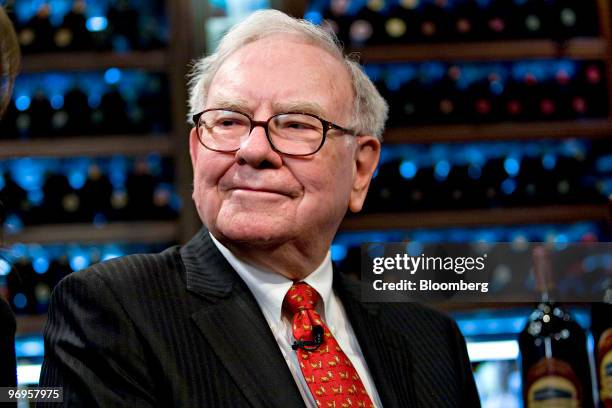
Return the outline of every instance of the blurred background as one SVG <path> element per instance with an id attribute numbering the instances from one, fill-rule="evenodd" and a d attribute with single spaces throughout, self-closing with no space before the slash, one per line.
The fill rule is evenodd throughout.
<path id="1" fill-rule="evenodd" d="M 41 334 L 50 294 L 58 280 L 91 264 L 129 253 L 152 252 L 187 241 L 201 226 L 190 199 L 192 175 L 189 160 L 185 77 L 191 60 L 214 48 L 222 33 L 256 9 L 277 8 L 335 31 L 349 52 L 355 52 L 391 108 L 382 156 L 363 213 L 347 216 L 332 247 L 332 258 L 341 271 L 359 276 L 361 243 L 368 242 L 610 242 L 612 233 L 607 203 L 612 196 L 612 65 L 611 6 L 609 0 L 210 0 L 0 0 L 14 22 L 25 58 L 9 110 L 0 124 L 0 197 L 8 213 L 3 223 L 4 244 L 0 261 L 0 293 L 8 299 L 18 319 L 17 349 L 19 384 L 36 385 L 44 351 Z M 522 407 L 518 336 L 530 316 L 531 306 L 516 304 L 455 305 L 442 307 L 454 316 L 465 336 L 484 407 Z M 588 305 L 569 305 L 573 316 L 587 333 L 592 323 Z M 588 333 L 591 356 L 594 341 Z"/>

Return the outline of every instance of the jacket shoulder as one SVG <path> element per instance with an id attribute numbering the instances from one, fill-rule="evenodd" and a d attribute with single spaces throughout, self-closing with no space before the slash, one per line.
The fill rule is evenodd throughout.
<path id="1" fill-rule="evenodd" d="M 128 255 L 101 262 L 88 267 L 80 271 L 74 272 L 65 277 L 56 287 L 60 291 L 62 287 L 74 284 L 95 285 L 101 282 L 114 291 L 137 290 L 145 286 L 147 282 L 153 282 L 163 279 L 176 279 L 185 280 L 181 272 L 183 268 L 178 245 L 154 254 L 136 254 Z"/>

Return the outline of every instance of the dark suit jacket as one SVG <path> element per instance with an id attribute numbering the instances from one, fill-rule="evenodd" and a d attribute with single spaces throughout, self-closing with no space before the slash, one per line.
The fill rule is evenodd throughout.
<path id="1" fill-rule="evenodd" d="M 139 407 L 143 406 L 180 407 L 303 407 L 304 403 L 275 339 L 251 292 L 214 245 L 204 228 L 184 247 L 173 247 L 159 254 L 130 256 L 95 265 L 84 271 L 72 274 L 62 281 L 53 292 L 47 325 L 45 329 L 45 359 L 41 376 L 41 386 L 64 386 L 64 403 L 70 406 Z M 415 304 L 361 304 L 359 285 L 337 274 L 334 278 L 334 288 L 341 300 L 356 334 L 384 407 L 480 407 L 463 339 L 451 318 Z"/>

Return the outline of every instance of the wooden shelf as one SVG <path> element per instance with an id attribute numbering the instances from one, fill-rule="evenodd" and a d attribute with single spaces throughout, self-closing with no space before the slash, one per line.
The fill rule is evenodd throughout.
<path id="1" fill-rule="evenodd" d="M 173 141 L 169 135 L 144 136 L 134 135 L 114 135 L 110 136 L 94 136 L 21 140 L 0 140 L 0 159 L 20 157 L 43 156 L 61 157 L 84 156 L 98 156 L 118 154 L 135 155 L 157 152 L 163 155 L 170 155 L 174 153 Z"/>
<path id="2" fill-rule="evenodd" d="M 340 227 L 342 231 L 402 229 L 427 228 L 439 228 L 457 226 L 473 227 L 478 226 L 553 223 L 565 223 L 590 220 L 605 220 L 607 216 L 607 208 L 605 204 L 600 205 L 590 204 L 582 204 L 580 205 L 568 205 L 490 209 L 431 211 L 416 211 L 408 213 L 387 213 L 359 215 L 345 218 Z"/>
<path id="3" fill-rule="evenodd" d="M 20 315 L 16 316 L 17 328 L 16 333 L 17 335 L 38 334 L 42 334 L 43 329 L 45 324 L 47 320 L 47 314 L 43 314 L 39 315 Z"/>
<path id="4" fill-rule="evenodd" d="M 35 243 L 44 244 L 48 243 L 71 242 L 87 243 L 94 242 L 126 242 L 149 243 L 174 242 L 178 240 L 178 224 L 173 221 L 147 221 L 145 222 L 119 222 L 98 226 L 90 224 L 54 224 L 25 227 L 22 231 L 16 234 L 4 233 L 5 244 L 22 243 Z"/>
<path id="5" fill-rule="evenodd" d="M 605 119 L 588 119 L 588 120 L 516 123 L 512 122 L 483 124 L 438 125 L 388 128 L 384 134 L 384 142 L 392 144 L 407 143 L 465 142 L 487 140 L 528 140 L 544 138 L 560 139 L 569 138 L 579 138 L 600 139 L 612 137 L 612 121 Z"/>
<path id="6" fill-rule="evenodd" d="M 576 38 L 565 42 L 557 42 L 550 40 L 528 40 L 461 43 L 416 44 L 388 45 L 350 49 L 347 51 L 358 54 L 361 63 L 387 62 L 434 61 L 469 60 L 491 61 L 525 59 L 570 58 L 577 59 L 607 59 L 607 46 L 604 38 Z"/>
<path id="7" fill-rule="evenodd" d="M 22 63 L 22 72 L 77 71 L 96 70 L 100 70 L 112 67 L 121 68 L 143 69 L 154 71 L 166 71 L 169 61 L 166 50 L 154 50 L 152 51 L 135 51 L 127 53 L 101 52 L 70 52 L 37 54 L 24 56 Z"/>

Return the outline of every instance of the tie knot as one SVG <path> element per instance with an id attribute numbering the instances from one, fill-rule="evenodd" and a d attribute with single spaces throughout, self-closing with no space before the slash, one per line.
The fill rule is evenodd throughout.
<path id="1" fill-rule="evenodd" d="M 298 282 L 291 287 L 285 296 L 283 304 L 292 314 L 294 314 L 302 310 L 310 310 L 314 309 L 319 299 L 318 293 L 309 285 L 303 282 Z"/>

